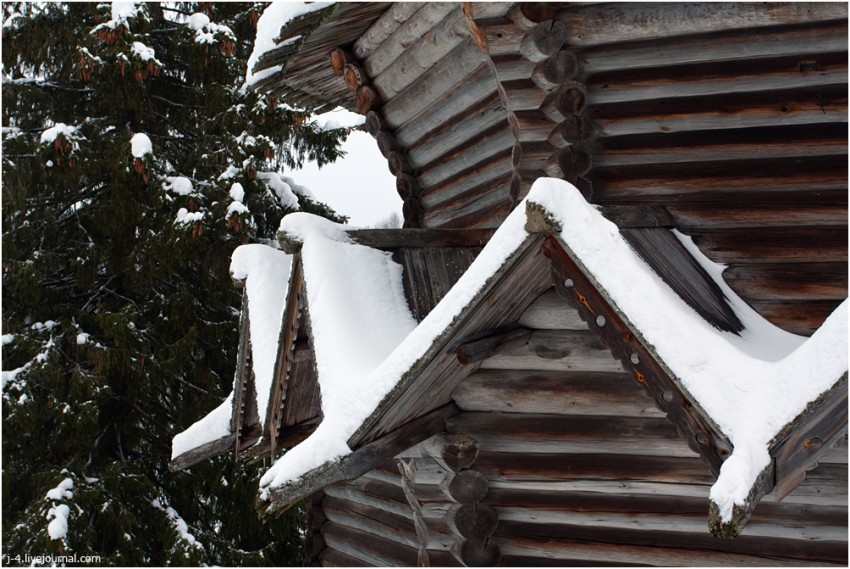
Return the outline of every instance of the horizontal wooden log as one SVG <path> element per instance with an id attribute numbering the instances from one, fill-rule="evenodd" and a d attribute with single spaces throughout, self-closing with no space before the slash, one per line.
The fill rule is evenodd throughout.
<path id="1" fill-rule="evenodd" d="M 368 533 L 332 522 L 327 522 L 322 529 L 322 535 L 325 541 L 329 546 L 372 566 L 417 566 L 417 549 L 396 543 L 381 536 Z"/>
<path id="2" fill-rule="evenodd" d="M 364 115 L 381 107 L 382 103 L 380 96 L 377 93 L 370 85 L 363 85 L 358 87 L 355 94 L 356 105 L 359 113 Z"/>
<path id="3" fill-rule="evenodd" d="M 402 150 L 401 146 L 395 138 L 393 134 L 387 131 L 380 131 L 375 137 L 379 150 L 384 157 L 389 159 L 390 153 Z"/>
<path id="4" fill-rule="evenodd" d="M 573 79 L 578 75 L 579 69 L 578 60 L 574 52 L 567 50 L 561 50 L 537 64 L 532 71 L 531 78 L 534 83 L 540 88 L 547 91 L 551 90 L 569 80 Z"/>
<path id="5" fill-rule="evenodd" d="M 555 20 L 547 20 L 538 24 L 523 37 L 520 43 L 520 53 L 529 60 L 536 62 L 542 61 L 558 52 L 566 39 L 567 33 L 567 29 L 562 22 Z"/>
<path id="6" fill-rule="evenodd" d="M 589 453 L 633 454 L 645 456 L 692 457 L 697 456 L 680 437 L 670 422 L 663 418 L 591 416 L 568 416 L 515 413 L 501 414 L 464 412 L 448 421 L 447 426 L 448 432 L 463 432 L 479 441 L 481 447 L 493 452 L 582 454 Z"/>
<path id="7" fill-rule="evenodd" d="M 688 145 L 677 148 L 664 147 L 602 148 L 594 153 L 593 165 L 600 168 L 624 166 L 638 164 L 667 164 L 703 162 L 713 162 L 767 158 L 778 159 L 790 159 L 808 156 L 822 156 L 831 155 L 842 156 L 847 154 L 847 141 L 830 138 L 821 139 L 793 139 L 774 142 L 768 142 L 708 144 L 701 146 Z"/>
<path id="8" fill-rule="evenodd" d="M 438 161 L 434 162 L 426 168 L 420 170 L 417 177 L 420 184 L 424 189 L 432 188 L 469 169 L 488 162 L 493 158 L 511 150 L 514 140 L 511 129 L 505 121 L 485 133 L 479 133 L 478 137 L 459 147 L 449 154 L 442 156 Z"/>
<path id="9" fill-rule="evenodd" d="M 498 353 L 483 362 L 481 369 L 514 369 L 570 371 L 622 372 L 623 368 L 619 361 L 613 357 L 608 347 L 599 340 L 597 336 L 589 332 L 551 330 L 535 331 L 528 342 L 512 342 L 504 345 Z"/>
<path id="10" fill-rule="evenodd" d="M 421 191 L 421 189 L 415 177 L 407 174 L 401 174 L 396 177 L 396 188 L 399 195 L 403 201 L 412 198 L 419 198 Z"/>
<path id="11" fill-rule="evenodd" d="M 505 121 L 505 109 L 499 95 L 494 91 L 490 96 L 457 114 L 419 140 L 407 149 L 410 162 L 415 168 L 422 168 L 449 154 L 457 148 L 468 143 L 481 133 L 486 132 Z"/>
<path id="12" fill-rule="evenodd" d="M 588 330 L 588 325 L 579 316 L 577 311 L 571 308 L 554 290 L 550 289 L 539 296 L 526 310 L 519 319 L 518 324 L 527 328 L 555 330 L 559 329 L 572 330 Z"/>
<path id="13" fill-rule="evenodd" d="M 746 29 L 721 31 L 704 36 L 697 42 L 688 37 L 673 37 L 631 46 L 627 50 L 617 46 L 600 46 L 583 51 L 583 69 L 587 74 L 616 70 L 742 60 L 750 60 L 787 55 L 816 57 L 820 54 L 846 50 L 847 22 L 845 18 L 817 23 L 802 23 L 770 29 Z"/>
<path id="14" fill-rule="evenodd" d="M 376 77 L 383 72 L 406 52 L 410 46 L 427 34 L 453 10 L 454 6 L 447 3 L 418 3 L 408 7 L 396 7 L 385 22 L 378 22 L 386 31 L 393 29 L 390 34 L 382 38 L 385 32 L 379 33 L 380 29 L 366 35 L 355 43 L 354 50 L 355 55 L 364 61 L 364 66 L 372 78 Z M 380 43 L 376 42 L 380 37 Z M 411 9 L 415 6 L 416 10 Z M 366 51 L 370 52 L 367 56 Z"/>
<path id="15" fill-rule="evenodd" d="M 367 58 L 386 41 L 395 32 L 417 12 L 425 4 L 420 2 L 405 2 L 403 3 L 393 4 L 358 38 L 353 47 L 353 52 L 357 58 L 362 60 Z"/>
<path id="16" fill-rule="evenodd" d="M 465 567 L 490 567 L 499 565 L 501 554 L 499 546 L 492 540 L 467 539 L 454 548 L 452 552 L 456 559 L 462 563 Z"/>
<path id="17" fill-rule="evenodd" d="M 668 133 L 802 125 L 828 124 L 846 121 L 847 101 L 844 97 L 828 98 L 792 94 L 793 99 L 780 96 L 767 96 L 762 100 L 739 102 L 730 101 L 722 106 L 710 106 L 694 105 L 689 108 L 681 106 L 668 112 L 645 109 L 629 116 L 606 116 L 606 109 L 602 107 L 593 108 L 591 112 L 600 134 L 606 136 L 620 136 L 647 133 Z"/>
<path id="18" fill-rule="evenodd" d="M 462 201 L 475 190 L 484 190 L 473 192 L 477 195 L 487 194 L 486 187 L 493 189 L 507 176 L 509 178 L 513 171 L 511 160 L 511 148 L 509 144 L 499 155 L 493 156 L 481 163 L 478 167 L 468 170 L 433 187 L 423 186 L 420 198 L 423 204 L 429 210 L 440 204 L 445 204 L 458 200 Z M 503 142 L 508 143 L 508 138 Z"/>
<path id="19" fill-rule="evenodd" d="M 515 205 L 515 201 L 511 195 L 510 185 L 504 184 L 496 187 L 486 195 L 484 199 L 472 201 L 456 210 L 442 212 L 429 217 L 428 210 L 423 216 L 423 225 L 431 227 L 463 227 L 494 228 L 499 227 Z"/>
<path id="20" fill-rule="evenodd" d="M 641 417 L 662 418 L 667 417 L 632 379 L 630 375 L 623 373 L 564 372 L 560 371 L 534 372 L 519 370 L 482 370 L 471 375 L 454 390 L 453 399 L 462 411 L 495 411 L 505 413 L 553 414 L 574 416 L 579 415 L 610 415 L 618 417 Z"/>
<path id="21" fill-rule="evenodd" d="M 506 20 L 496 21 L 486 23 L 482 28 L 485 34 L 488 45 L 488 52 L 490 56 L 495 59 L 503 57 L 512 57 L 519 55 L 527 61 L 519 52 L 519 47 L 528 29 L 507 19 Z"/>
<path id="22" fill-rule="evenodd" d="M 423 441 L 419 446 L 424 454 L 431 457 L 441 466 L 448 471 L 457 472 L 471 467 L 478 455 L 478 442 L 466 435 L 441 433 Z"/>
<path id="23" fill-rule="evenodd" d="M 588 80 L 588 91 L 587 104 L 594 105 L 686 97 L 698 97 L 725 94 L 790 89 L 800 89 L 847 84 L 847 67 L 846 60 L 824 61 L 821 69 L 804 72 L 799 69 L 799 60 L 783 62 L 784 66 L 777 66 L 772 69 L 760 69 L 758 73 L 745 73 L 731 70 L 724 74 L 708 74 L 701 76 L 680 77 L 681 75 L 666 77 L 615 80 L 615 78 L 593 77 Z M 593 83 L 600 80 L 605 83 Z"/>
<path id="24" fill-rule="evenodd" d="M 676 223 L 666 208 L 662 206 L 648 206 L 636 205 L 628 206 L 610 205 L 601 207 L 601 212 L 608 220 L 614 222 L 620 229 L 641 228 L 668 228 L 675 227 Z"/>
<path id="25" fill-rule="evenodd" d="M 459 61 L 440 74 L 426 73 L 422 83 L 413 84 L 416 90 L 409 96 L 396 97 L 382 109 L 391 128 L 395 129 L 395 134 L 400 143 L 406 147 L 412 146 L 430 132 L 439 129 L 456 116 L 465 116 L 467 109 L 498 93 L 491 71 L 483 61 L 476 61 L 466 53 L 458 53 Z M 460 51 L 469 49 L 465 44 L 461 44 Z M 437 88 L 430 90 L 427 86 L 435 85 L 436 81 Z"/>
<path id="26" fill-rule="evenodd" d="M 493 481 L 514 482 L 532 482 L 615 481 L 629 480 L 633 482 L 713 485 L 716 478 L 698 457 L 676 457 L 647 455 L 636 452 L 629 454 L 586 453 L 582 454 L 493 452 L 483 447 L 476 462 L 476 469 Z"/>
<path id="27" fill-rule="evenodd" d="M 410 174 L 413 170 L 404 154 L 398 151 L 389 151 L 387 157 L 388 166 L 391 173 L 395 176 L 403 174 Z"/>
<path id="28" fill-rule="evenodd" d="M 530 111 L 520 111 L 512 113 L 512 118 L 511 122 L 516 140 L 520 142 L 538 142 L 546 140 L 558 124 L 549 118 L 539 110 L 534 110 Z"/>
<path id="29" fill-rule="evenodd" d="M 704 229 L 719 229 L 752 227 L 833 226 L 845 225 L 847 220 L 847 205 L 808 203 L 800 200 L 794 205 L 777 204 L 773 205 L 768 203 L 760 205 L 744 203 L 732 208 L 716 205 L 670 204 L 669 211 L 676 219 L 677 226 L 684 231 Z"/>
<path id="30" fill-rule="evenodd" d="M 591 158 L 591 153 L 586 149 L 579 146 L 569 146 L 561 150 L 553 156 L 552 160 L 557 163 L 566 178 L 583 176 L 588 173 L 595 162 L 601 159 L 599 155 L 595 155 Z"/>
<path id="31" fill-rule="evenodd" d="M 355 567 L 368 566 L 365 562 L 358 558 L 354 557 L 330 547 L 326 547 L 319 555 L 319 560 L 322 566 L 327 567 Z"/>
<path id="32" fill-rule="evenodd" d="M 603 5 L 579 6 L 559 11 L 555 18 L 563 22 L 570 31 L 569 40 L 570 45 L 588 46 L 633 41 L 644 41 L 675 36 L 687 36 L 739 29 L 745 30 L 763 27 L 847 19 L 847 6 L 840 2 L 820 4 L 813 8 L 795 4 L 745 5 L 698 3 L 653 4 L 639 4 L 619 6 Z"/>
<path id="33" fill-rule="evenodd" d="M 816 506 L 839 507 L 847 504 L 847 469 L 845 464 L 832 464 L 822 463 L 816 468 L 808 472 L 806 478 L 791 493 L 784 497 L 778 505 L 796 504 L 806 507 Z M 762 504 L 768 504 L 775 503 L 775 490 L 762 498 Z M 754 514 L 758 521 L 762 506 Z"/>
<path id="34" fill-rule="evenodd" d="M 577 145 L 586 142 L 596 134 L 593 124 L 582 115 L 573 115 L 565 118 L 564 120 L 551 130 L 546 141 L 555 147 L 560 148 L 570 145 Z"/>
<path id="35" fill-rule="evenodd" d="M 397 96 L 419 79 L 429 69 L 443 67 L 442 59 L 447 56 L 460 44 L 466 42 L 471 44 L 469 28 L 461 9 L 458 7 L 450 12 L 429 30 L 415 40 L 382 71 L 370 73 L 372 84 L 385 100 L 389 100 Z"/>
<path id="36" fill-rule="evenodd" d="M 751 264 L 731 265 L 723 272 L 724 279 L 733 289 L 744 291 L 749 300 L 796 300 L 800 301 L 813 300 L 843 300 L 847 295 L 848 283 L 847 266 L 843 263 L 783 263 L 756 265 Z"/>
<path id="37" fill-rule="evenodd" d="M 716 262 L 726 263 L 769 262 L 807 262 L 824 261 L 847 262 L 847 227 L 833 227 L 831 228 L 768 228 L 757 231 L 749 229 L 727 229 L 693 234 L 694 241 L 706 255 Z"/>

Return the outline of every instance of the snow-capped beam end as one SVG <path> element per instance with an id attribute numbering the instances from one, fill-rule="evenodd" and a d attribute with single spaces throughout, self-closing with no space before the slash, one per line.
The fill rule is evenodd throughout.
<path id="1" fill-rule="evenodd" d="M 774 488 L 775 467 L 773 461 L 760 473 L 752 487 L 743 505 L 734 504 L 730 520 L 724 522 L 721 513 L 721 508 L 714 500 L 710 500 L 709 509 L 709 530 L 714 537 L 723 538 L 736 538 L 740 536 L 761 499 Z"/>

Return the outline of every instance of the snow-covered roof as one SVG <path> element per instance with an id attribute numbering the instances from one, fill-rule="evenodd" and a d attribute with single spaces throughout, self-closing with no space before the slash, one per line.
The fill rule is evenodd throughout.
<path id="1" fill-rule="evenodd" d="M 281 229 L 303 241 L 302 249 L 323 403 L 324 421 L 312 436 L 280 458 L 261 480 L 261 498 L 268 498 L 270 490 L 298 483 L 302 476 L 351 452 L 346 443 L 358 427 L 373 413 L 402 377 L 469 304 L 483 286 L 529 236 L 526 227 L 526 204 L 541 205 L 559 229 L 559 240 L 674 377 L 689 396 L 735 446 L 710 494 L 727 522 L 734 504 L 743 504 L 759 474 L 770 462 L 768 447 L 775 436 L 823 393 L 833 387 L 847 370 L 847 306 L 846 301 L 811 339 L 795 336 L 771 325 L 733 294 L 720 277 L 722 269 L 706 260 L 686 237 L 681 238 L 721 286 L 746 328 L 739 334 L 720 331 L 701 318 L 641 259 L 622 237 L 619 230 L 569 184 L 561 180 L 541 179 L 498 231 L 460 281 L 419 325 L 415 327 L 401 296 L 401 274 L 386 255 L 350 242 L 339 226 L 301 214 L 285 218 Z M 362 256 L 371 262 L 354 261 Z"/>
<path id="2" fill-rule="evenodd" d="M 744 505 L 769 464 L 776 437 L 811 408 L 812 403 L 847 380 L 847 304 L 846 300 L 811 338 L 797 337 L 771 325 L 739 299 L 721 278 L 722 268 L 708 261 L 686 237 L 677 235 L 723 291 L 744 327 L 743 332 L 722 331 L 708 323 L 658 276 L 624 239 L 618 227 L 593 206 L 569 183 L 554 179 L 538 179 L 527 196 L 499 228 L 465 274 L 419 324 L 411 317 L 402 288 L 402 270 L 387 253 L 354 243 L 343 226 L 304 213 L 292 214 L 283 219 L 281 230 L 302 243 L 300 252 L 322 403 L 322 422 L 312 435 L 280 457 L 260 480 L 260 499 L 270 511 L 287 505 L 286 500 L 301 497 L 340 478 L 333 478 L 362 443 L 363 426 L 381 421 L 381 414 L 415 379 L 428 355 L 451 335 L 475 306 L 486 303 L 481 292 L 518 259 L 518 253 L 539 233 L 541 215 L 557 242 L 661 366 L 704 419 L 734 446 L 731 456 L 724 462 L 710 496 L 724 524 L 731 520 L 734 507 Z M 265 314 L 281 314 L 282 307 L 270 304 Z"/>

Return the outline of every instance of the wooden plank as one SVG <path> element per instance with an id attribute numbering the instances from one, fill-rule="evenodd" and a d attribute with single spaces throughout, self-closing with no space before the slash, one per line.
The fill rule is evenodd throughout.
<path id="1" fill-rule="evenodd" d="M 800 301 L 813 300 L 842 300 L 847 297 L 848 287 L 847 265 L 843 263 L 805 263 L 755 264 L 730 265 L 723 273 L 724 279 L 734 290 L 743 291 L 748 300 L 796 300 Z"/>
<path id="2" fill-rule="evenodd" d="M 465 379 L 453 392 L 453 400 L 462 411 L 493 411 L 505 413 L 555 414 L 562 415 L 609 415 L 617 417 L 641 417 L 662 418 L 667 417 L 634 381 L 630 375 L 623 373 L 607 373 L 585 372 L 505 370 L 480 370 Z"/>
<path id="3" fill-rule="evenodd" d="M 379 48 L 397 29 L 411 18 L 426 3 L 420 2 L 404 2 L 402 3 L 393 3 L 374 23 L 371 27 L 358 38 L 353 47 L 353 53 L 360 61 L 368 58 L 374 50 Z"/>
<path id="4" fill-rule="evenodd" d="M 332 548 L 327 547 L 323 550 L 319 557 L 320 564 L 325 567 L 366 567 L 370 566 L 367 562 Z"/>
<path id="5" fill-rule="evenodd" d="M 332 522 L 327 522 L 322 529 L 322 536 L 327 544 L 331 547 L 358 559 L 372 566 L 417 566 L 417 549 L 396 543 L 381 536 L 354 529 Z"/>
<path id="6" fill-rule="evenodd" d="M 171 472 L 175 472 L 189 467 L 202 461 L 225 453 L 231 451 L 234 447 L 237 438 L 236 434 L 230 434 L 228 435 L 189 450 L 177 456 L 169 462 L 168 467 Z"/>
<path id="7" fill-rule="evenodd" d="M 356 242 L 365 246 L 387 250 L 403 248 L 453 248 L 457 247 L 466 248 L 480 248 L 487 244 L 494 231 L 490 229 L 360 229 L 348 231 L 348 235 Z"/>
<path id="8" fill-rule="evenodd" d="M 581 50 L 581 62 L 583 71 L 588 74 L 617 70 L 739 60 L 743 59 L 752 60 L 783 55 L 794 55 L 800 57 L 847 50 L 847 17 L 828 21 L 778 27 L 769 29 L 721 29 L 704 35 L 698 39 L 691 37 L 660 37 L 654 41 L 639 41 L 626 47 L 619 45 L 602 45 Z"/>
<path id="9" fill-rule="evenodd" d="M 557 293 L 553 288 L 541 294 L 523 313 L 518 321 L 519 325 L 528 328 L 551 330 L 561 329 L 566 330 L 589 330 L 587 323 L 581 319 L 577 311 L 571 308 Z"/>
<path id="10" fill-rule="evenodd" d="M 465 203 L 465 198 L 471 195 L 482 196 L 487 195 L 487 186 L 492 189 L 501 183 L 513 173 L 510 151 L 512 146 L 508 146 L 500 155 L 469 169 L 437 186 L 422 189 L 420 200 L 425 208 L 432 211 L 429 215 L 433 216 L 435 206 L 452 203 L 451 209 L 457 207 L 457 199 Z M 430 216 L 426 213 L 425 218 Z"/>
<path id="11" fill-rule="evenodd" d="M 484 194 L 483 198 L 466 201 L 466 205 L 455 208 L 445 208 L 442 213 L 431 215 L 428 211 L 423 222 L 430 226 L 443 227 L 468 227 L 491 228 L 499 227 L 513 208 L 515 201 L 511 187 L 505 183 L 499 183 L 493 187 L 491 192 Z"/>
<path id="12" fill-rule="evenodd" d="M 822 325 L 824 321 L 842 301 L 837 299 L 835 300 L 817 300 L 805 301 L 795 300 L 789 301 L 781 300 L 777 301 L 771 300 L 752 300 L 747 302 L 766 319 L 780 327 L 793 333 L 804 335 L 811 335 Z"/>
<path id="13" fill-rule="evenodd" d="M 529 339 L 532 330 L 514 326 L 510 327 L 493 331 L 484 332 L 484 335 L 477 335 L 473 338 L 463 340 L 463 343 L 459 345 L 456 351 L 457 356 L 460 362 L 466 365 L 483 360 L 496 352 L 501 345 L 509 341 L 524 339 Z"/>
<path id="14" fill-rule="evenodd" d="M 793 3 L 751 4 L 746 3 L 738 4 L 694 2 L 690 3 L 640 3 L 591 5 L 584 7 L 580 5 L 559 11 L 555 17 L 564 23 L 570 32 L 567 38 L 567 45 L 588 46 L 634 41 L 644 41 L 675 36 L 688 36 L 735 29 L 750 29 L 791 24 L 847 19 L 847 5 L 840 2 L 818 4 L 813 6 Z"/>
<path id="15" fill-rule="evenodd" d="M 810 228 L 766 228 L 756 231 L 749 229 L 726 229 L 708 232 L 693 232 L 694 243 L 709 257 L 716 262 L 724 263 L 771 262 L 813 262 L 818 261 L 847 262 L 847 241 L 848 235 L 846 227 Z"/>
<path id="16" fill-rule="evenodd" d="M 462 412 L 447 421 L 447 432 L 467 434 L 479 441 L 482 451 L 541 454 L 546 453 L 569 455 L 593 453 L 669 457 L 695 457 L 696 455 L 678 435 L 673 425 L 664 418 L 601 416 L 569 416 L 517 413 Z"/>
<path id="17" fill-rule="evenodd" d="M 483 363 L 480 369 L 509 369 L 600 372 L 624 372 L 622 365 L 611 353 L 609 348 L 596 335 L 589 332 L 566 330 L 541 330 L 533 333 L 528 342 L 512 342 L 504 345 L 498 352 Z"/>

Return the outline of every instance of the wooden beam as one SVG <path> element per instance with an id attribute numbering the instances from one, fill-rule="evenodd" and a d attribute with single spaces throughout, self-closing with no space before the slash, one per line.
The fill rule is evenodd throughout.
<path id="1" fill-rule="evenodd" d="M 353 47 L 353 52 L 356 57 L 361 60 L 369 58 L 374 51 L 383 45 L 385 41 L 416 13 L 425 4 L 421 2 L 399 2 L 391 5 L 356 41 Z"/>
<path id="2" fill-rule="evenodd" d="M 631 206 L 625 206 L 611 205 L 601 207 L 601 212 L 608 220 L 614 222 L 620 229 L 633 228 L 667 228 L 677 226 L 673 218 L 664 206 L 643 206 L 639 205 Z"/>
<path id="3" fill-rule="evenodd" d="M 467 435 L 440 433 L 420 443 L 420 448 L 424 455 L 430 456 L 442 467 L 451 472 L 458 472 L 471 467 L 478 455 L 479 449 L 477 441 Z"/>
<path id="4" fill-rule="evenodd" d="M 567 35 L 567 28 L 562 22 L 555 20 L 546 20 L 538 24 L 523 37 L 520 44 L 520 53 L 527 59 L 534 62 L 540 62 L 555 54 L 559 51 L 565 40 Z"/>
<path id="5" fill-rule="evenodd" d="M 269 490 L 267 500 L 257 500 L 257 507 L 262 515 L 274 514 L 278 515 L 293 505 L 302 498 L 337 481 L 356 478 L 404 449 L 413 445 L 444 429 L 446 419 L 457 412 L 457 408 L 450 403 L 413 420 L 355 450 L 350 454 L 340 459 L 326 463 L 309 471 L 295 481 Z"/>
<path id="6" fill-rule="evenodd" d="M 541 329 L 588 330 L 588 324 L 582 320 L 577 311 L 566 305 L 554 289 L 544 292 L 527 308 L 518 321 L 519 325 L 526 328 Z"/>
<path id="7" fill-rule="evenodd" d="M 709 528 L 713 536 L 723 538 L 736 538 L 740 536 L 762 497 L 770 492 L 774 488 L 775 468 L 774 462 L 771 462 L 758 476 L 751 489 L 743 505 L 734 504 L 731 519 L 724 521 L 721 515 L 719 506 L 711 499 L 709 505 Z"/>
<path id="8" fill-rule="evenodd" d="M 230 434 L 190 450 L 174 458 L 168 465 L 169 471 L 174 472 L 185 469 L 204 460 L 227 453 L 233 449 L 237 438 L 236 434 Z"/>

